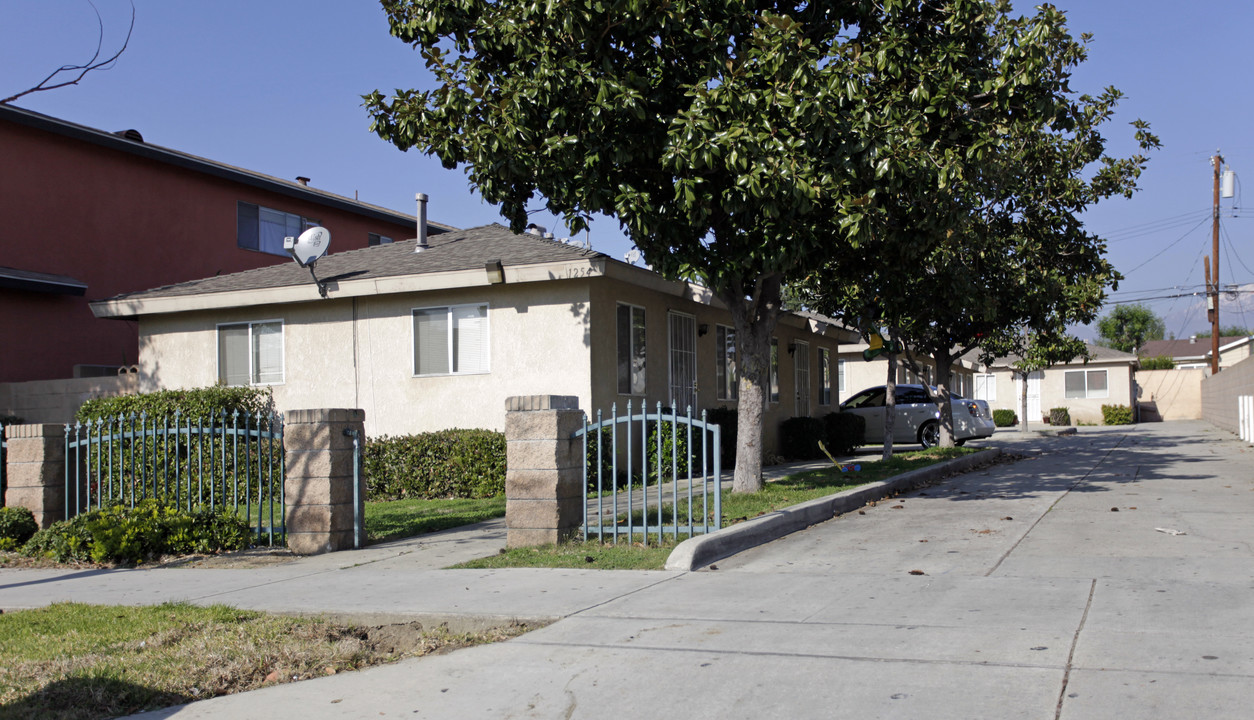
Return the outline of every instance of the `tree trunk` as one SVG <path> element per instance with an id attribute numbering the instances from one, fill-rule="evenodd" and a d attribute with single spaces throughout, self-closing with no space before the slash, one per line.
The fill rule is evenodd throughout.
<path id="1" fill-rule="evenodd" d="M 1022 373 L 1016 370 L 1014 375 L 1020 379 L 1020 384 L 1021 388 L 1020 395 L 1020 408 L 1021 430 L 1025 432 L 1028 430 L 1028 399 L 1028 377 L 1030 373 Z"/>
<path id="2" fill-rule="evenodd" d="M 951 369 L 952 359 L 951 353 L 947 350 L 934 353 L 933 358 L 936 368 L 936 399 L 940 415 L 939 421 L 940 429 L 938 447 L 955 447 L 954 421 L 952 403 L 952 397 L 949 387 L 952 373 Z"/>
<path id="3" fill-rule="evenodd" d="M 893 353 L 887 353 L 888 374 L 886 380 L 884 427 L 884 436 L 882 456 L 882 460 L 888 460 L 892 457 L 893 447 L 893 436 L 895 425 L 895 396 L 897 364 L 897 355 Z"/>
<path id="4" fill-rule="evenodd" d="M 758 492 L 762 487 L 763 435 L 770 367 L 770 340 L 781 313 L 781 276 L 771 275 L 757 280 L 752 297 L 747 298 L 742 286 L 738 282 L 717 295 L 728 306 L 735 328 L 739 378 L 738 382 L 737 439 L 736 457 L 732 492 Z"/>

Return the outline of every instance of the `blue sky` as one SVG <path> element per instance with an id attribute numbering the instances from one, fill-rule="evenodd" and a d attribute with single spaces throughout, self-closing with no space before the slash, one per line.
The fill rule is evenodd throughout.
<path id="1" fill-rule="evenodd" d="M 136 24 L 130 46 L 111 70 L 89 74 L 80 85 L 23 97 L 15 105 L 104 130 L 138 129 L 149 142 L 284 178 L 308 176 L 318 188 L 413 213 L 415 191 L 431 195 L 430 219 L 466 228 L 500 220 L 498 212 L 471 192 L 464 175 L 416 152 L 402 153 L 370 133 L 360 96 L 376 89 L 425 87 L 431 82 L 415 52 L 389 35 L 383 12 L 375 2 L 308 3 L 295 0 L 217 0 L 211 3 L 135 0 Z M 1249 178 L 1254 205 L 1254 138 L 1250 137 L 1254 92 L 1244 46 L 1254 24 L 1254 2 L 1225 0 L 1183 5 L 1163 0 L 1062 0 L 1073 33 L 1093 33 L 1089 61 L 1075 73 L 1073 89 L 1094 93 L 1111 84 L 1127 95 L 1106 132 L 1113 152 L 1135 152 L 1129 121 L 1147 119 L 1162 141 L 1134 199 L 1111 199 L 1085 216 L 1089 228 L 1109 238 L 1110 258 L 1127 277 L 1111 300 L 1145 299 L 1166 322 L 1168 332 L 1180 337 L 1208 328 L 1201 297 L 1158 298 L 1198 291 L 1203 282 L 1202 255 L 1210 253 L 1211 157 L 1218 148 L 1239 179 Z M 97 20 L 86 0 L 6 0 L 0 7 L 0 97 L 33 85 L 61 64 L 86 61 L 96 46 Z M 1254 213 L 1238 209 L 1239 198 L 1224 201 L 1221 242 L 1221 282 L 1254 290 Z M 117 48 L 129 21 L 130 5 L 124 0 L 96 0 L 106 28 L 105 50 Z M 590 236 L 593 248 L 621 258 L 630 246 L 612 219 L 595 220 Z M 1254 326 L 1254 295 L 1238 294 L 1221 305 L 1221 323 Z M 537 221 L 564 235 L 554 218 L 536 215 Z"/>

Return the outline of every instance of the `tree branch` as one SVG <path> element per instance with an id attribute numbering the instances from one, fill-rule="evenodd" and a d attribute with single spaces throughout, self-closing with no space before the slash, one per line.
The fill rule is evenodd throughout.
<path id="1" fill-rule="evenodd" d="M 85 63 L 80 65 L 64 65 L 51 73 L 35 86 L 11 96 L 0 100 L 0 104 L 7 104 L 26 95 L 41 91 L 45 91 L 78 84 L 81 79 L 89 72 L 100 69 L 107 69 L 126 49 L 133 32 L 136 12 L 133 2 L 131 3 L 132 15 L 127 35 L 120 49 L 106 60 L 98 61 L 103 44 L 104 31 L 102 18 L 94 3 L 88 1 L 96 15 L 99 29 L 98 42 L 96 50 L 92 57 Z M 74 73 L 78 74 L 71 79 L 48 84 L 63 73 Z"/>

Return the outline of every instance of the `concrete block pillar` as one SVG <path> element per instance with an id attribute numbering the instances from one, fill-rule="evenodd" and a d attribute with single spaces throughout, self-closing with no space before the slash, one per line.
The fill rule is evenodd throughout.
<path id="1" fill-rule="evenodd" d="M 31 510 L 40 528 L 47 528 L 54 522 L 65 519 L 65 430 L 62 424 L 26 424 L 5 426 L 4 430 L 7 441 L 7 456 L 5 472 L 4 505 L 24 507 Z"/>
<path id="2" fill-rule="evenodd" d="M 285 418 L 284 445 L 286 457 L 285 500 L 285 521 L 288 547 L 296 554 L 316 554 L 354 548 L 355 523 L 364 524 L 359 530 L 363 544 L 365 539 L 364 519 L 365 478 L 359 474 L 355 508 L 353 481 L 354 460 L 353 437 L 344 431 L 356 431 L 359 442 L 364 443 L 364 411 L 359 409 L 305 409 L 288 411 Z"/>
<path id="3" fill-rule="evenodd" d="M 583 465 L 582 442 L 572 441 L 571 436 L 583 426 L 583 415 L 578 406 L 578 398 L 573 396 L 539 395 L 507 397 L 505 432 L 507 444 L 506 508 L 507 546 L 516 547 L 556 543 L 569 539 L 579 531 L 583 518 Z"/>

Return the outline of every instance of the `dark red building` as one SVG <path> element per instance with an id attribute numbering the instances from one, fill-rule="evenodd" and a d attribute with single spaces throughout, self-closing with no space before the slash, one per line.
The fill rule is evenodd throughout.
<path id="1" fill-rule="evenodd" d="M 317 224 L 331 230 L 333 253 L 416 236 L 415 217 L 308 187 L 307 180 L 287 181 L 145 143 L 138 131 L 104 132 L 7 105 L 0 105 L 0 383 L 110 374 L 137 361 L 137 335 L 132 323 L 94 319 L 87 302 L 179 282 L 292 261 L 282 248 L 283 237 Z M 452 227 L 429 222 L 429 234 L 444 232 Z"/>

